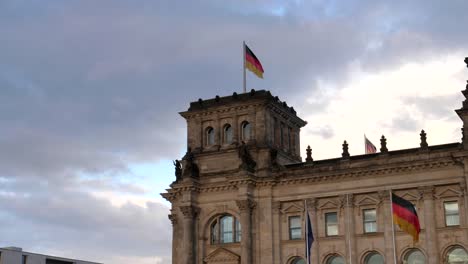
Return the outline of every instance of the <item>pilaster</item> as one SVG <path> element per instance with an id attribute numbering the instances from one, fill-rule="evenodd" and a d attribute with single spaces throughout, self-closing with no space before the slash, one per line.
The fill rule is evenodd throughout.
<path id="1" fill-rule="evenodd" d="M 182 243 L 183 243 L 183 249 L 184 254 L 181 255 L 182 261 L 181 263 L 186 264 L 195 264 L 195 256 L 194 252 L 195 246 L 194 239 L 195 235 L 194 220 L 197 215 L 199 211 L 199 208 L 191 205 L 181 206 L 179 207 L 183 217 L 182 223 L 183 227 L 183 234 L 184 239 Z"/>
<path id="2" fill-rule="evenodd" d="M 319 250 L 320 246 L 318 234 L 318 229 L 319 231 L 318 225 L 317 204 L 317 199 L 315 198 L 308 198 L 307 200 L 307 204 L 309 211 L 311 221 L 312 229 L 314 235 L 314 239 L 315 239 L 312 245 L 310 260 L 311 258 L 311 263 L 320 263 L 320 259 Z"/>
<path id="3" fill-rule="evenodd" d="M 434 186 L 426 186 L 418 188 L 420 194 L 423 199 L 424 205 L 425 234 L 425 240 L 428 257 L 428 264 L 439 264 L 439 258 L 437 242 L 436 225 L 435 213 L 434 202 L 434 193 L 435 189 Z"/>
<path id="4" fill-rule="evenodd" d="M 384 233 L 385 255 L 385 263 L 397 263 L 394 257 L 393 235 L 392 224 L 392 217 L 390 199 L 390 192 L 387 190 L 383 191 L 379 191 L 378 193 L 381 203 L 384 220 Z"/>
<path id="5" fill-rule="evenodd" d="M 240 218 L 242 231 L 241 232 L 241 264 L 252 264 L 252 229 L 251 225 L 252 219 L 252 210 L 255 206 L 255 204 L 252 200 L 248 199 L 244 199 L 242 200 L 237 200 L 236 203 L 240 211 Z"/>

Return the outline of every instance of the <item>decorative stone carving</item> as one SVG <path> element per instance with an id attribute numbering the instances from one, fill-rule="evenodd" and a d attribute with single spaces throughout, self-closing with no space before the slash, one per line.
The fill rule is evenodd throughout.
<path id="1" fill-rule="evenodd" d="M 179 160 L 175 160 L 174 162 L 173 160 L 173 163 L 175 167 L 175 174 L 176 178 L 175 183 L 179 182 L 182 178 L 182 166 Z"/>
<path id="2" fill-rule="evenodd" d="M 238 151 L 238 155 L 241 160 L 241 162 L 240 169 L 242 169 L 251 172 L 255 172 L 256 163 L 253 159 L 248 150 L 247 146 L 243 140 L 241 144 L 239 147 Z"/>
<path id="3" fill-rule="evenodd" d="M 307 163 L 311 163 L 313 162 L 312 153 L 312 149 L 310 147 L 310 145 L 309 145 L 306 150 L 306 156 L 307 154 L 306 161 Z"/>
<path id="4" fill-rule="evenodd" d="M 350 156 L 348 149 L 348 144 L 346 140 L 345 140 L 342 146 L 343 150 L 342 157 L 345 158 L 349 158 Z"/>
<path id="5" fill-rule="evenodd" d="M 390 201 L 390 192 L 387 190 L 381 190 L 383 191 L 378 191 L 378 196 L 381 202 Z"/>
<path id="6" fill-rule="evenodd" d="M 426 134 L 424 130 L 421 130 L 420 137 L 420 141 L 421 139 L 420 145 L 421 149 L 427 149 L 428 147 L 427 139 Z"/>
<path id="7" fill-rule="evenodd" d="M 199 210 L 197 207 L 189 205 L 190 206 L 181 206 L 180 209 L 184 217 L 185 218 L 189 218 L 189 219 L 193 218 L 198 214 Z"/>
<path id="8" fill-rule="evenodd" d="M 186 154 L 183 159 L 185 162 L 183 174 L 184 179 L 186 177 L 198 178 L 199 176 L 199 170 L 198 166 L 194 161 L 194 156 L 189 147 L 188 150 Z"/>
<path id="9" fill-rule="evenodd" d="M 423 199 L 434 199 L 435 190 L 434 186 L 423 186 L 418 188 L 418 191 L 420 195 Z"/>
<path id="10" fill-rule="evenodd" d="M 380 140 L 381 144 L 381 148 L 380 149 L 381 153 L 387 153 L 388 151 L 387 147 L 387 143 L 386 139 L 384 135 L 383 134 Z"/>
<path id="11" fill-rule="evenodd" d="M 315 210 L 317 207 L 318 200 L 315 198 L 307 198 L 306 201 L 308 209 L 312 209 Z"/>
<path id="12" fill-rule="evenodd" d="M 205 263 L 212 264 L 236 264 L 240 263 L 240 256 L 224 248 L 218 248 L 207 256 L 204 260 Z"/>
<path id="13" fill-rule="evenodd" d="M 177 223 L 177 219 L 176 215 L 173 214 L 169 214 L 168 217 L 171 222 L 171 223 L 174 227 Z"/>
<path id="14" fill-rule="evenodd" d="M 236 204 L 241 212 L 247 212 L 252 210 L 255 206 L 255 202 L 249 199 L 244 199 L 246 200 L 238 200 L 237 199 Z"/>

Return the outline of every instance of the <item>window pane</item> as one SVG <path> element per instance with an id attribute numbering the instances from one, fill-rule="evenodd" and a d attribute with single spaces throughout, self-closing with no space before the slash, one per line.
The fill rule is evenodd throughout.
<path id="1" fill-rule="evenodd" d="M 377 232 L 376 219 L 376 210 L 374 209 L 366 209 L 368 210 L 363 210 L 364 222 L 364 232 L 366 233 Z"/>
<path id="2" fill-rule="evenodd" d="M 306 264 L 306 261 L 303 259 L 299 257 L 297 257 L 290 263 L 293 264 Z"/>
<path id="3" fill-rule="evenodd" d="M 208 128 L 207 131 L 207 145 L 214 145 L 214 129 L 212 128 Z"/>
<path id="4" fill-rule="evenodd" d="M 468 254 L 464 249 L 460 248 L 454 248 L 448 255 L 448 264 L 464 264 L 468 263 Z"/>
<path id="5" fill-rule="evenodd" d="M 459 210 L 458 203 L 456 202 L 445 202 L 444 205 L 445 212 L 446 226 L 455 226 L 459 225 Z"/>
<path id="6" fill-rule="evenodd" d="M 230 243 L 234 242 L 233 239 L 233 217 L 231 216 L 225 216 L 221 218 L 221 243 Z"/>
<path id="7" fill-rule="evenodd" d="M 291 216 L 293 217 L 289 217 L 289 230 L 290 238 L 291 240 L 296 239 L 300 239 L 302 238 L 301 231 L 301 220 L 300 216 Z"/>
<path id="8" fill-rule="evenodd" d="M 225 129 L 224 130 L 224 143 L 228 144 L 232 143 L 232 127 L 230 125 L 226 125 Z"/>
<path id="9" fill-rule="evenodd" d="M 343 258 L 339 256 L 334 257 L 330 258 L 327 262 L 327 264 L 345 264 L 345 262 Z"/>
<path id="10" fill-rule="evenodd" d="M 247 140 L 251 139 L 251 124 L 247 122 L 245 122 L 244 124 L 243 122 L 242 129 L 242 138 L 243 140 Z"/>
<path id="11" fill-rule="evenodd" d="M 376 210 L 374 209 L 370 209 L 368 210 L 364 210 L 364 217 L 365 221 L 376 221 Z"/>
<path id="12" fill-rule="evenodd" d="M 407 259 L 407 264 L 425 264 L 425 258 L 423 254 L 418 250 L 412 252 L 407 256 L 406 261 Z"/>
<path id="13" fill-rule="evenodd" d="M 331 236 L 338 235 L 338 228 L 337 217 L 337 213 L 335 212 L 331 213 L 327 213 L 326 216 L 326 232 L 327 236 Z"/>
<path id="14" fill-rule="evenodd" d="M 366 257 L 365 264 L 384 264 L 384 260 L 382 256 L 383 255 L 381 255 L 377 253 L 371 253 L 370 255 Z"/>

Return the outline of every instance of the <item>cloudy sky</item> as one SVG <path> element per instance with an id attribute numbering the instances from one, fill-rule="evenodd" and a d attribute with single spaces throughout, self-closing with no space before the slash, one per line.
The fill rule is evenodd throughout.
<path id="1" fill-rule="evenodd" d="M 340 157 L 342 140 L 349 141 L 351 154 L 364 154 L 363 133 L 377 145 L 382 133 L 387 137 L 389 150 L 418 147 L 420 129 L 426 129 L 430 145 L 460 141 L 461 123 L 453 110 L 460 107 L 468 72 L 463 60 L 468 54 L 468 37 L 466 33 L 468 2 L 463 0 L 433 1 L 355 1 L 294 0 L 290 1 L 260 0 L 159 0 L 0 0 L 0 246 L 17 246 L 29 251 L 116 264 L 170 263 L 171 226 L 167 217 L 169 204 L 158 195 L 174 180 L 172 161 L 185 153 L 185 122 L 177 113 L 186 110 L 190 101 L 242 92 L 242 40 L 246 41 L 265 67 L 264 81 L 248 73 L 248 89 L 266 89 L 289 103 L 308 124 L 302 131 L 302 149 L 311 144 L 314 159 Z"/>

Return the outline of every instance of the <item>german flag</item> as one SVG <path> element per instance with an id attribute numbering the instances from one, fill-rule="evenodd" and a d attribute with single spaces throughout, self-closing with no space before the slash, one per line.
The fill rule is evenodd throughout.
<path id="1" fill-rule="evenodd" d="M 396 223 L 401 229 L 409 234 L 413 237 L 413 242 L 418 242 L 419 240 L 420 226 L 418 216 L 415 208 L 412 203 L 392 193 L 392 203 L 393 217 L 394 223 Z"/>
<path id="2" fill-rule="evenodd" d="M 260 78 L 263 78 L 263 75 L 264 71 L 262 66 L 259 60 L 246 44 L 244 44 L 245 46 L 245 67 L 248 69 Z"/>

